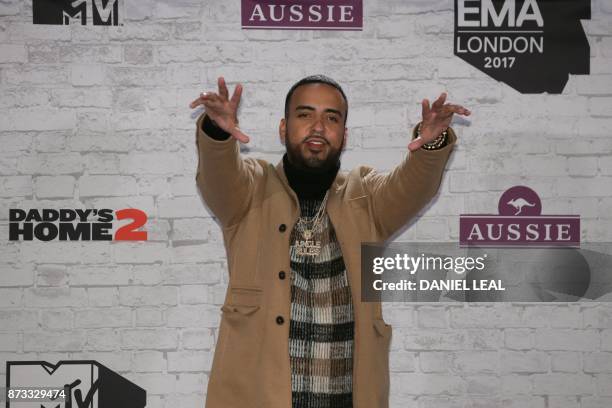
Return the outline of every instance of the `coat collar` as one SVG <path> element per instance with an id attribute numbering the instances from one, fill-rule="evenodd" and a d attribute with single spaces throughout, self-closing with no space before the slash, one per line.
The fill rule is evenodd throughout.
<path id="1" fill-rule="evenodd" d="M 346 175 L 340 169 L 330 187 L 329 196 L 327 206 L 328 212 L 333 221 L 340 206 L 340 199 L 347 179 Z M 277 164 L 275 168 L 277 174 L 284 188 L 291 198 L 297 213 L 296 218 L 299 214 L 299 203 L 297 195 L 290 186 L 285 172 L 282 158 Z"/>

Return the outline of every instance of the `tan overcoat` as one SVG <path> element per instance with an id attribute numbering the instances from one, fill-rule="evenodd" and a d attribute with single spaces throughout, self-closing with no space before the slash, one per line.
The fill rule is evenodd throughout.
<path id="1" fill-rule="evenodd" d="M 201 129 L 202 114 L 198 121 L 196 134 L 199 156 L 196 181 L 203 198 L 221 225 L 227 254 L 229 279 L 207 392 L 206 408 L 291 408 L 291 392 L 289 352 L 290 284 L 289 236 L 299 216 L 299 204 L 295 194 L 288 184 L 281 162 L 275 166 L 263 160 L 241 157 L 238 142 L 233 138 L 220 142 L 207 136 Z M 361 242 L 380 242 L 387 239 L 410 220 L 437 193 L 446 163 L 456 140 L 455 134 L 449 129 L 449 145 L 437 151 L 417 150 L 388 174 L 381 174 L 368 167 L 358 167 L 347 174 L 339 172 L 330 189 L 327 210 L 341 247 L 352 295 L 355 321 L 353 377 L 353 408 L 387 408 L 389 397 L 389 351 L 392 329 L 383 319 L 381 304 L 361 302 L 360 247 Z"/>

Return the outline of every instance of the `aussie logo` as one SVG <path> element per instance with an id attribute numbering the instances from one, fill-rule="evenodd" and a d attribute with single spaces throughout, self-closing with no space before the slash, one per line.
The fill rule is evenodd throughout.
<path id="1" fill-rule="evenodd" d="M 147 214 L 141 210 L 129 208 L 120 210 L 104 209 L 9 209 L 9 241 L 30 241 L 34 240 L 47 241 L 57 240 L 62 241 L 106 241 L 115 240 L 134 241 L 147 240 L 147 231 L 137 230 L 146 224 Z M 114 221 L 131 220 L 131 222 L 118 228 L 113 234 Z"/>
<path id="2" fill-rule="evenodd" d="M 580 247 L 580 215 L 542 215 L 542 203 L 536 192 L 527 186 L 514 186 L 503 193 L 498 204 L 498 214 L 473 214 L 460 216 L 460 246 L 505 247 L 530 246 L 551 247 L 559 246 L 568 247 Z"/>
<path id="3" fill-rule="evenodd" d="M 257 29 L 307 29 L 330 30 L 361 30 L 363 26 L 363 0 L 242 0 L 241 7 L 242 28 Z"/>
<path id="4" fill-rule="evenodd" d="M 465 61 L 498 81 L 503 82 L 522 93 L 562 93 L 571 74 L 590 74 L 590 49 L 585 32 L 581 24 L 581 19 L 590 19 L 591 13 L 590 0 L 553 1 L 549 0 L 455 0 L 455 21 L 454 54 Z"/>

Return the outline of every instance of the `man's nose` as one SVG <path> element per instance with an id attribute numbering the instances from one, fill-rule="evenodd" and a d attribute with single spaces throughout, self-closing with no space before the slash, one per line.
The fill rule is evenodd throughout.
<path id="1" fill-rule="evenodd" d="M 317 132 L 323 132 L 324 130 L 323 117 L 319 116 L 317 118 L 316 116 L 312 126 L 313 130 Z"/>

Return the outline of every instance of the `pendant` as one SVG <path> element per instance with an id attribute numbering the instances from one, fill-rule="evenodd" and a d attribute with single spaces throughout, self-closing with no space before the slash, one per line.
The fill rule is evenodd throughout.
<path id="1" fill-rule="evenodd" d="M 299 240 L 295 242 L 294 247 L 297 255 L 302 256 L 308 256 L 312 257 L 319 256 L 321 251 L 321 241 L 317 240 L 318 241 L 307 239 L 303 240 Z M 304 238 L 308 238 L 305 235 L 304 233 Z"/>

